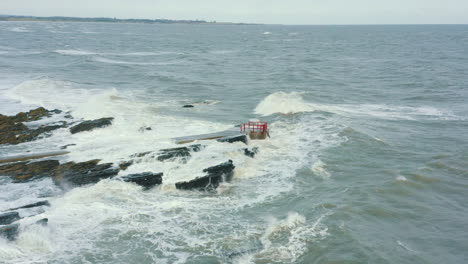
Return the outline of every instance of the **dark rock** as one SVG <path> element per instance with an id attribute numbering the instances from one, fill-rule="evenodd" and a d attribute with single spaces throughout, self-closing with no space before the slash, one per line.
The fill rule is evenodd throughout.
<path id="1" fill-rule="evenodd" d="M 35 202 L 37 203 L 30 204 L 23 206 L 15 208 L 8 209 L 10 212 L 10 210 L 14 210 L 30 208 L 42 206 L 50 206 L 50 204 L 46 199 L 45 201 Z"/>
<path id="2" fill-rule="evenodd" d="M 183 108 L 192 108 L 195 106 L 193 105 L 187 104 L 189 105 L 184 105 Z"/>
<path id="3" fill-rule="evenodd" d="M 258 148 L 257 147 L 253 147 L 255 148 L 251 148 L 253 149 L 251 150 L 247 148 L 242 149 L 244 150 L 244 155 L 248 156 L 249 157 L 254 158 L 255 156 L 258 152 Z"/>
<path id="4" fill-rule="evenodd" d="M 139 128 L 139 132 L 151 131 L 152 129 L 153 128 L 149 127 L 144 126 Z"/>
<path id="5" fill-rule="evenodd" d="M 146 156 L 154 152 L 150 151 L 149 151 L 147 152 L 137 153 L 130 156 L 130 158 L 141 158 Z"/>
<path id="6" fill-rule="evenodd" d="M 196 152 L 197 152 L 201 150 L 203 145 L 199 144 L 194 144 L 196 145 L 191 145 L 187 147 L 181 147 L 177 148 L 165 149 L 160 150 L 157 160 L 161 161 L 170 160 L 168 159 L 182 158 L 185 160 L 192 155 L 190 153 L 191 151 Z"/>
<path id="7" fill-rule="evenodd" d="M 12 223 L 20 219 L 21 219 L 18 212 L 6 212 L 8 213 L 4 213 L 0 214 L 0 225 L 7 225 Z"/>
<path id="8" fill-rule="evenodd" d="M 133 165 L 134 161 L 122 161 L 124 162 L 120 162 L 118 166 L 119 166 L 120 170 L 126 170 L 129 166 Z"/>
<path id="9" fill-rule="evenodd" d="M 238 142 L 242 142 L 246 144 L 247 144 L 247 136 L 245 135 L 240 135 L 231 137 L 227 137 L 221 138 L 216 140 L 219 142 L 224 142 L 231 143 Z"/>
<path id="10" fill-rule="evenodd" d="M 101 128 L 106 127 L 111 125 L 114 118 L 112 117 L 108 117 L 110 118 L 104 118 L 93 120 L 84 121 L 79 124 L 74 126 L 70 128 L 70 132 L 73 134 L 85 131 L 89 131 L 94 129 L 97 128 Z"/>
<path id="11" fill-rule="evenodd" d="M 26 162 L 21 162 L 0 166 L 0 175 L 5 175 L 14 178 L 15 182 L 23 182 L 28 181 L 34 178 L 35 179 L 43 177 L 48 177 L 53 175 L 55 169 L 59 166 L 59 162 L 56 160 L 45 160 L 43 161 L 34 162 L 30 163 Z"/>
<path id="12" fill-rule="evenodd" d="M 50 132 L 59 128 L 65 127 L 67 123 L 63 121 L 62 125 L 42 126 L 36 129 L 30 129 L 21 122 L 23 122 L 39 120 L 43 117 L 51 115 L 51 112 L 41 107 L 37 109 L 30 111 L 26 113 L 20 113 L 15 116 L 8 116 L 0 115 L 0 144 L 17 144 L 34 140 L 41 136 L 48 136 L 44 133 Z"/>
<path id="13" fill-rule="evenodd" d="M 14 225 L 9 225 L 0 227 L 0 236 L 4 236 L 5 237 L 9 240 L 11 241 L 15 239 L 16 238 L 18 234 L 19 224 L 12 224 Z"/>
<path id="14" fill-rule="evenodd" d="M 54 182 L 59 186 L 66 186 L 67 184 L 71 184 L 77 186 L 93 183 L 97 183 L 99 181 L 103 179 L 110 178 L 118 174 L 119 170 L 120 169 L 112 168 L 113 163 L 98 164 L 100 160 L 90 160 L 90 161 L 78 163 L 73 162 L 69 162 L 61 165 L 56 169 L 53 178 Z"/>
<path id="15" fill-rule="evenodd" d="M 126 182 L 132 182 L 147 188 L 150 188 L 154 186 L 154 185 L 158 185 L 162 183 L 162 179 L 163 173 L 158 173 L 147 172 L 143 173 L 137 174 L 132 174 L 124 176 L 121 178 Z"/>
<path id="16" fill-rule="evenodd" d="M 0 115 L 0 144 L 17 144 L 22 142 L 22 138 L 18 138 L 23 134 L 25 133 L 29 130 L 24 124 L 15 122 L 11 117 Z"/>
<path id="17" fill-rule="evenodd" d="M 35 223 L 39 225 L 46 226 L 48 223 L 48 218 L 45 218 L 41 219 L 35 222 Z"/>
<path id="18" fill-rule="evenodd" d="M 39 108 L 31 110 L 30 111 L 25 113 L 23 112 L 18 113 L 17 115 L 13 117 L 16 122 L 24 122 L 35 121 L 39 120 L 44 117 L 48 117 L 51 116 L 54 110 L 53 111 L 49 111 L 46 109 L 42 107 L 39 107 Z"/>
<path id="19" fill-rule="evenodd" d="M 208 174 L 206 176 L 200 177 L 190 181 L 176 183 L 176 188 L 186 190 L 213 190 L 217 188 L 221 182 L 228 182 L 232 179 L 233 173 L 235 167 L 230 159 L 229 161 L 216 166 L 210 167 L 202 170 Z"/>
<path id="20" fill-rule="evenodd" d="M 66 149 L 71 146 L 76 146 L 76 144 L 68 144 L 66 145 L 65 145 L 59 148 L 63 149 Z"/>

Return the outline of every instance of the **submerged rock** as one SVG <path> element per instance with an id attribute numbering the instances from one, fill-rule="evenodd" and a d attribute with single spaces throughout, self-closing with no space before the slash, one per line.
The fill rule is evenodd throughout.
<path id="1" fill-rule="evenodd" d="M 51 176 L 54 174 L 54 170 L 59 166 L 59 162 L 56 160 L 44 160 L 46 161 L 30 162 L 32 163 L 25 162 L 21 162 L 10 164 L 0 166 L 0 175 L 4 175 L 12 177 L 16 182 L 23 182 L 28 181 L 34 178 L 34 179 Z"/>
<path id="2" fill-rule="evenodd" d="M 231 143 L 238 142 L 242 142 L 246 144 L 247 144 L 248 140 L 246 135 L 239 135 L 237 136 L 226 137 L 222 138 L 216 140 L 219 142 L 224 142 Z"/>
<path id="3" fill-rule="evenodd" d="M 203 172 L 206 172 L 208 174 L 206 176 L 200 177 L 190 181 L 176 183 L 176 188 L 186 190 L 213 190 L 217 188 L 221 182 L 228 182 L 232 179 L 233 173 L 235 167 L 233 164 L 232 160 L 228 160 L 230 161 L 215 166 L 204 169 Z"/>
<path id="4" fill-rule="evenodd" d="M 254 158 L 255 156 L 258 152 L 258 148 L 257 147 L 253 147 L 255 148 L 251 148 L 253 149 L 251 150 L 247 148 L 242 149 L 244 150 L 244 155 L 248 156 L 249 157 Z"/>
<path id="5" fill-rule="evenodd" d="M 12 224 L 14 225 L 9 225 L 0 227 L 0 236 L 6 237 L 7 239 L 12 241 L 12 240 L 16 239 L 16 238 L 18 234 L 19 224 Z"/>
<path id="6" fill-rule="evenodd" d="M 139 128 L 138 131 L 141 132 L 150 131 L 153 129 L 151 127 L 143 126 Z"/>
<path id="7" fill-rule="evenodd" d="M 6 212 L 8 213 L 4 213 L 0 214 L 0 225 L 7 225 L 12 223 L 20 219 L 21 219 L 18 212 Z"/>
<path id="8" fill-rule="evenodd" d="M 146 172 L 144 173 L 136 174 L 132 174 L 124 176 L 121 178 L 126 182 L 132 182 L 147 188 L 150 188 L 156 185 L 158 185 L 162 183 L 162 179 L 163 173 L 158 173 Z"/>
<path id="9" fill-rule="evenodd" d="M 44 218 L 42 219 L 41 219 L 35 222 L 36 224 L 44 226 L 48 224 L 48 218 Z"/>
<path id="10" fill-rule="evenodd" d="M 67 184 L 71 184 L 77 186 L 93 183 L 96 183 L 101 180 L 113 177 L 119 173 L 119 169 L 111 167 L 114 165 L 112 163 L 98 164 L 100 160 L 89 160 L 91 161 L 81 162 L 82 163 L 69 162 L 61 165 L 56 169 L 53 177 L 53 181 L 59 186 L 66 186 Z"/>
<path id="11" fill-rule="evenodd" d="M 29 204 L 24 206 L 13 208 L 8 209 L 9 212 L 11 210 L 24 209 L 36 207 L 43 206 L 50 206 L 50 204 L 46 199 L 45 201 L 35 202 L 37 203 Z"/>
<path id="12" fill-rule="evenodd" d="M 106 127 L 112 125 L 113 117 L 108 117 L 110 118 L 104 118 L 93 120 L 84 121 L 70 128 L 70 132 L 73 134 L 85 131 L 89 131 L 97 128 L 101 128 Z"/>

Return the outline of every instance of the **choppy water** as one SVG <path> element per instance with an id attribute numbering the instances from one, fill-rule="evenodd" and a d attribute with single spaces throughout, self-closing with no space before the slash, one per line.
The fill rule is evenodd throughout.
<path id="1" fill-rule="evenodd" d="M 171 137 L 222 130 L 252 118 L 271 122 L 271 140 L 250 142 L 261 149 L 257 159 L 250 159 L 237 151 L 242 145 L 210 142 L 205 150 L 195 154 L 188 164 L 147 160 L 129 168 L 128 173 L 151 171 L 165 173 L 163 186 L 146 191 L 133 184 L 110 180 L 64 192 L 53 185 L 50 179 L 14 185 L 8 177 L 0 177 L 0 210 L 48 198 L 52 206 L 39 215 L 21 220 L 22 229 L 17 242 L 8 242 L 0 238 L 0 263 L 466 263 L 468 259 L 468 208 L 466 204 L 468 181 L 468 105 L 468 26 L 243 26 L 64 23 L 22 23 L 0 22 L 0 114 L 12 114 L 39 106 L 71 111 L 75 118 L 115 117 L 114 126 L 72 136 L 66 129 L 56 130 L 51 137 L 15 146 L 0 146 L 1 156 L 56 150 L 61 146 L 74 143 L 64 160 L 83 161 L 100 157 L 104 162 L 119 162 L 134 153 L 174 146 Z M 216 194 L 176 191 L 173 183 L 195 177 L 203 168 L 223 162 L 231 158 L 237 167 L 233 182 L 221 186 Z M 28 225 L 45 216 L 50 220 L 47 227 Z M 40 212 L 31 209 L 21 211 L 22 217 Z M 141 126 L 152 126 L 152 131 L 139 132 Z M 195 104 L 193 109 L 181 108 L 186 103 Z"/>

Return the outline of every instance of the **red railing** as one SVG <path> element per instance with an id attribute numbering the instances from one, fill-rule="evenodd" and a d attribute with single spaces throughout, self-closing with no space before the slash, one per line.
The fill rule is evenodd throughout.
<path id="1" fill-rule="evenodd" d="M 240 128 L 241 132 L 268 132 L 268 123 L 266 122 L 249 122 L 246 124 L 242 124 Z"/>

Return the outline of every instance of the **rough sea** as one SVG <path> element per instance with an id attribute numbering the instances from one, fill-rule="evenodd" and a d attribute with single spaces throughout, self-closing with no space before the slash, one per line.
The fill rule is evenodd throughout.
<path id="1" fill-rule="evenodd" d="M 104 162 L 118 162 L 135 153 L 177 146 L 172 137 L 221 131 L 253 119 L 269 122 L 271 139 L 250 142 L 249 147 L 259 147 L 259 153 L 253 160 L 237 150 L 245 146 L 239 142 L 230 144 L 204 140 L 207 146 L 187 162 L 146 160 L 120 173 L 164 172 L 163 185 L 147 190 L 135 184 L 110 179 L 65 191 L 55 186 L 50 178 L 16 184 L 8 177 L 0 175 L 0 211 L 46 199 L 52 204 L 50 208 L 23 209 L 19 237 L 13 242 L 0 237 L 0 263 L 272 263 L 449 263 L 468 263 L 468 25 L 370 26 L 166 25 L 102 23 L 0 22 L 0 114 L 9 115 L 39 107 L 69 111 L 76 120 L 115 117 L 113 125 L 106 128 L 71 135 L 67 128 L 57 130 L 49 137 L 17 145 L 0 145 L 0 157 L 59 150 L 62 145 L 74 144 L 60 162 L 100 159 Z M 204 168 L 229 160 L 236 166 L 233 180 L 220 186 L 216 192 L 180 191 L 173 186 L 175 182 L 193 179 Z M 34 225 L 35 220 L 49 218 L 48 226 Z M 191 103 L 195 108 L 182 108 Z M 152 127 L 148 132 L 140 127 Z"/>

